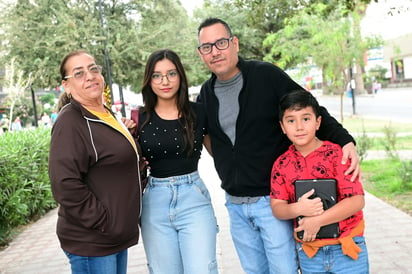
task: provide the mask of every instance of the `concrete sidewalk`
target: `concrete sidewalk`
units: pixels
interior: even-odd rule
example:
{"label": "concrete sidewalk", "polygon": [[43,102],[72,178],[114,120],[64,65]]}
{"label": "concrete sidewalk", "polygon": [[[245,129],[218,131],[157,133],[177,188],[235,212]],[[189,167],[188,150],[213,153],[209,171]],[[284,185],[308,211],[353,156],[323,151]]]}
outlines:
{"label": "concrete sidewalk", "polygon": [[[412,217],[367,193],[366,198],[366,206],[364,210],[366,222],[366,237],[369,254],[370,266],[370,273],[395,274],[402,274],[411,273],[412,261],[409,255],[412,254]],[[55,233],[55,227],[57,215],[57,210],[52,210],[37,222],[30,225],[12,242],[8,248],[0,252],[0,274],[21,274],[70,273],[70,267],[66,258],[59,246],[58,240]],[[241,268],[230,236],[228,216],[224,204],[224,193],[220,186],[220,182],[214,169],[212,160],[205,152],[200,162],[199,169],[201,175],[208,187],[212,197],[220,230],[218,236],[217,253],[219,268],[219,273],[234,274],[244,273]],[[145,256],[142,244],[137,245],[129,249],[128,273],[147,274]]]}

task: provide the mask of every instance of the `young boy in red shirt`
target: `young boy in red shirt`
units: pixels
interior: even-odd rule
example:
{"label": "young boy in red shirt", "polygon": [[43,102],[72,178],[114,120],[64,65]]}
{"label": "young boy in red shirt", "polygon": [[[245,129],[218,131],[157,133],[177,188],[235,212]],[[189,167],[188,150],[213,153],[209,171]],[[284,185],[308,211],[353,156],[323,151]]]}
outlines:
{"label": "young boy in red shirt", "polygon": [[[279,120],[283,131],[293,143],[286,152],[277,159],[273,165],[271,179],[271,206],[274,216],[282,220],[295,219],[301,215],[304,217],[295,222],[295,233],[300,267],[303,274],[308,273],[369,273],[368,253],[363,235],[364,231],[364,222],[362,210],[365,202],[363,188],[359,180],[350,181],[350,175],[345,176],[344,172],[350,164],[342,165],[340,160],[342,156],[342,151],[339,145],[326,141],[319,140],[316,136],[321,120],[318,102],[311,93],[304,90],[299,90],[285,95],[280,102]],[[336,179],[337,204],[325,210],[320,197],[310,199],[311,195],[316,195],[314,188],[306,193],[296,202],[294,182],[303,179]],[[334,223],[339,223],[340,234],[338,238],[320,239],[315,238],[321,227]],[[301,241],[296,235],[299,231],[303,231],[303,237]]]}

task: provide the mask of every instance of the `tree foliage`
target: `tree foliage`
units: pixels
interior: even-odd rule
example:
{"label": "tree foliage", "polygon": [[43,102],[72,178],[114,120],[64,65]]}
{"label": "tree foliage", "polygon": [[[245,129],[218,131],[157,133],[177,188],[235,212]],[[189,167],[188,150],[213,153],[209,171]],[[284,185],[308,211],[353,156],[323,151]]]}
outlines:
{"label": "tree foliage", "polygon": [[[0,22],[0,38],[1,42],[0,61],[3,65],[14,58],[25,76],[33,74],[33,85],[37,88],[57,87],[61,81],[58,70],[60,61],[64,55],[75,49],[84,48],[96,56],[98,62],[105,67],[105,51],[110,59],[111,76],[114,82],[122,86],[129,86],[137,93],[140,89],[145,62],[150,53],[160,48],[170,48],[179,54],[186,69],[190,84],[197,85],[203,82],[209,75],[207,68],[201,62],[196,50],[197,42],[197,25],[208,16],[223,18],[231,25],[235,34],[240,40],[240,54],[247,59],[261,59],[271,57],[273,62],[286,62],[289,66],[303,61],[311,44],[297,46],[298,38],[308,39],[311,29],[300,29],[301,33],[289,42],[278,35],[280,39],[295,49],[295,53],[273,51],[275,43],[271,46],[265,38],[278,34],[287,34],[294,17],[305,11],[308,20],[313,16],[319,16],[318,3],[323,4],[322,17],[327,18],[332,15],[346,19],[346,14],[355,11],[358,3],[368,4],[371,0],[244,0],[204,0],[203,6],[195,11],[191,19],[178,0],[131,0],[127,1],[109,0],[17,0],[15,4],[4,5]],[[329,54],[328,45],[332,41],[324,34],[313,38],[318,40],[317,51]],[[341,14],[336,16],[336,7],[342,7]],[[307,26],[315,23],[308,21]],[[107,71],[103,71],[107,80]]]}
{"label": "tree foliage", "polygon": [[[144,66],[148,56],[154,50],[168,47],[178,52],[187,64],[191,64],[190,60],[197,58],[195,48],[196,39],[195,32],[190,29],[189,18],[178,0],[169,1],[165,0],[151,1],[143,0],[121,1],[112,0],[98,1],[86,0],[82,1],[48,0],[18,0],[16,4],[11,4],[4,8],[4,16],[0,19],[1,27],[2,52],[0,59],[3,64],[12,57],[16,58],[17,63],[21,64],[20,69],[27,75],[33,73],[33,84],[37,87],[57,87],[60,83],[59,64],[64,55],[73,50],[81,48],[87,50],[96,56],[98,62],[105,66],[105,46],[110,58],[110,65],[113,81],[123,86],[131,86],[136,92],[140,88]],[[193,69],[188,65],[188,72]]]}
{"label": "tree foliage", "polygon": [[[5,76],[4,81],[7,86],[9,93],[6,99],[9,106],[9,112],[8,114],[10,122],[9,129],[10,132],[11,123],[15,118],[14,114],[17,113],[17,115],[23,114],[21,119],[24,119],[25,114],[21,111],[23,110],[21,106],[24,105],[25,91],[27,86],[31,81],[31,75],[24,77],[23,73],[24,72],[16,68],[18,67],[16,64],[15,59],[12,59],[9,64],[6,65],[6,72]],[[15,110],[15,108],[16,107],[19,109]]]}
{"label": "tree foliage", "polygon": [[336,3],[333,10],[331,10],[329,4],[317,3],[302,9],[292,17],[285,20],[283,29],[275,33],[270,33],[266,38],[263,44],[267,52],[265,59],[270,62],[276,63],[284,69],[299,66],[307,71],[315,65],[322,69],[323,77],[323,86],[326,93],[329,88],[335,91],[343,92],[349,79],[348,68],[356,64],[358,65],[358,72],[355,78],[359,92],[363,90],[362,73],[363,57],[366,50],[380,40],[377,36],[370,39],[364,39],[360,33],[360,21],[364,13],[366,6],[361,3],[352,10],[348,10],[347,2]]}

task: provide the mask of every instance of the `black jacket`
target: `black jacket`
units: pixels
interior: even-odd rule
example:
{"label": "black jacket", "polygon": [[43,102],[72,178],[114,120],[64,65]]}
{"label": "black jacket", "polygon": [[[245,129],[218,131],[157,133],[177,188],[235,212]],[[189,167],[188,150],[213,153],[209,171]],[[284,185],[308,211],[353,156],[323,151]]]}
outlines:
{"label": "black jacket", "polygon": [[61,111],[52,130],[49,163],[49,173],[53,195],[60,206],[58,214],[57,229],[57,234],[63,250],[81,256],[104,256],[119,252],[137,243],[139,236],[139,230],[138,226],[141,209],[141,187],[138,174],[138,156],[129,140],[121,133],[89,112],[76,101],[72,99],[70,104],[66,105]]}
{"label": "black jacket", "polygon": [[[283,71],[270,63],[257,61],[246,61],[239,58],[238,66],[243,76],[243,87],[239,96],[239,103],[240,109],[236,124],[236,138],[234,146],[229,138],[220,127],[218,116],[219,103],[214,91],[214,86],[216,79],[216,75],[212,75],[202,86],[198,100],[205,108],[208,120],[208,130],[212,143],[213,156],[216,169],[222,182],[222,188],[231,195],[238,196],[264,196],[270,194],[270,177],[272,165],[276,158],[286,151],[290,143],[287,137],[280,128],[278,116],[278,107],[280,98],[286,93],[303,88],[295,82]],[[320,139],[332,141],[342,146],[354,140],[344,128],[322,107],[321,110],[322,122],[317,134]]]}

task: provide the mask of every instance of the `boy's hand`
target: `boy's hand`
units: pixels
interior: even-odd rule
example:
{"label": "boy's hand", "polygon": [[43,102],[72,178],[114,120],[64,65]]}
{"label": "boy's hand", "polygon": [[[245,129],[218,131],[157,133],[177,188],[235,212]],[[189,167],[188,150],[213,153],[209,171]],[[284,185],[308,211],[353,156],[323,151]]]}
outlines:
{"label": "boy's hand", "polygon": [[352,182],[359,176],[360,170],[360,166],[359,157],[355,146],[353,142],[346,144],[342,149],[343,155],[342,160],[342,164],[346,164],[347,160],[349,159],[351,160],[351,164],[348,170],[345,171],[345,175],[352,174],[351,180]]}
{"label": "boy's hand", "polygon": [[324,212],[323,205],[323,204],[320,198],[318,197],[311,199],[309,198],[316,192],[314,191],[316,190],[312,189],[300,197],[300,198],[297,202],[300,206],[300,215],[305,216],[316,216],[321,214]]}
{"label": "boy's hand", "polygon": [[316,217],[305,217],[301,219],[300,219],[298,223],[298,227],[296,229],[295,227],[295,232],[304,231],[304,234],[302,240],[305,241],[314,241],[316,238],[316,236],[319,231],[321,226],[320,225]]}

